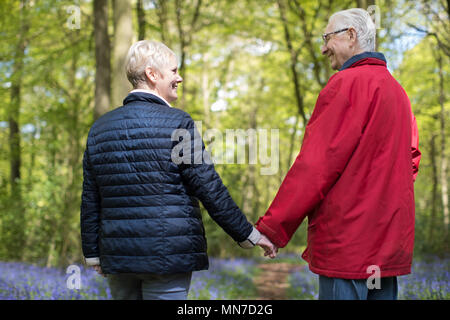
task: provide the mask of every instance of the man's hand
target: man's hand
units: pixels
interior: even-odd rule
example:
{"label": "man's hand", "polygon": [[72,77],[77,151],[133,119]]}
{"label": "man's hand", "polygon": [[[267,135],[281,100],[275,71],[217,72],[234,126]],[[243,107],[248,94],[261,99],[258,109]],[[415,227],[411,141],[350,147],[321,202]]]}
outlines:
{"label": "man's hand", "polygon": [[278,249],[265,235],[261,234],[261,238],[260,239],[257,243],[257,245],[261,246],[265,251],[264,256],[268,256],[272,259],[276,257]]}
{"label": "man's hand", "polygon": [[103,273],[100,265],[94,265],[93,267],[96,272],[100,275],[104,277],[106,277],[105,273],[104,275]]}

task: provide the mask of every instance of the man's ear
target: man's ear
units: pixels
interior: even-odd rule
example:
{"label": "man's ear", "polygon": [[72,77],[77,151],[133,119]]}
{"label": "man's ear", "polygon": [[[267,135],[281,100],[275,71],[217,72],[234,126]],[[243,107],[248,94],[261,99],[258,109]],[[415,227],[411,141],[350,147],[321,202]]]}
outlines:
{"label": "man's ear", "polygon": [[158,78],[158,72],[156,70],[149,67],[146,67],[145,72],[146,78],[154,85],[156,82]]}
{"label": "man's ear", "polygon": [[350,27],[348,31],[349,37],[350,40],[354,43],[355,43],[357,39],[357,35],[356,30],[352,27]]}

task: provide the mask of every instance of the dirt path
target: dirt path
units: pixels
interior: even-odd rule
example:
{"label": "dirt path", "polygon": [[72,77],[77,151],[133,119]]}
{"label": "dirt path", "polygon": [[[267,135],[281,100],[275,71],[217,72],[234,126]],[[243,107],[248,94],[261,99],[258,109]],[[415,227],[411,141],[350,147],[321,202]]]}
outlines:
{"label": "dirt path", "polygon": [[289,287],[288,278],[289,274],[295,271],[301,270],[305,267],[299,265],[287,263],[267,263],[258,265],[258,267],[262,270],[258,277],[254,279],[255,286],[257,287],[258,295],[257,299],[262,300],[281,300],[286,299],[286,291]]}

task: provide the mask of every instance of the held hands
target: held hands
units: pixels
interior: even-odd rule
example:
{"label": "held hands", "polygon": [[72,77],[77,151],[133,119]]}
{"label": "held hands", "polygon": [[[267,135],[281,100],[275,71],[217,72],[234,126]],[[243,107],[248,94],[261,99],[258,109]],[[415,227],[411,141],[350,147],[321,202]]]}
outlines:
{"label": "held hands", "polygon": [[100,265],[94,265],[93,267],[96,272],[100,275],[104,277],[106,277],[105,273],[104,275],[103,273]]}
{"label": "held hands", "polygon": [[261,234],[261,237],[257,244],[258,245],[265,250],[264,256],[268,256],[272,259],[276,257],[278,251],[278,247],[275,246],[265,235]]}

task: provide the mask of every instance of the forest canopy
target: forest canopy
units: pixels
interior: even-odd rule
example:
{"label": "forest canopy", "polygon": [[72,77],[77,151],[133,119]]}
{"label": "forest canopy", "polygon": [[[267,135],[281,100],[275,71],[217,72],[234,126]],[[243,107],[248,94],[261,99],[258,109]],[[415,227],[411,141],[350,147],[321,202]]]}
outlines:
{"label": "forest canopy", "polygon": [[[244,142],[244,162],[216,163],[216,169],[236,202],[252,223],[264,214],[300,149],[305,127],[320,91],[333,73],[327,58],[321,54],[322,34],[332,13],[354,7],[368,9],[377,25],[377,51],[385,53],[389,70],[407,92],[418,123],[422,158],[418,177],[415,183],[416,213],[416,253],[448,253],[449,204],[448,197],[450,40],[449,1],[384,1],[213,0],[1,0],[0,5],[1,40],[0,53],[1,101],[0,120],[0,260],[27,261],[49,266],[65,265],[82,260],[79,219],[83,175],[82,158],[89,128],[100,115],[119,106],[131,88],[124,73],[124,59],[130,44],[142,39],[162,41],[176,53],[183,82],[178,90],[179,99],[172,105],[189,113],[195,121],[201,121],[201,132],[220,132],[225,142],[227,130],[251,132],[267,128],[269,147],[280,146],[275,165],[269,175],[263,170],[270,167],[270,151],[265,154],[267,161],[250,162],[248,142]],[[241,249],[203,212],[209,255],[225,257],[262,254],[259,250],[245,251]],[[306,223],[303,224],[284,251],[299,253],[306,244]],[[233,159],[239,151],[237,147],[231,151]],[[275,134],[277,141],[270,142]]]}

